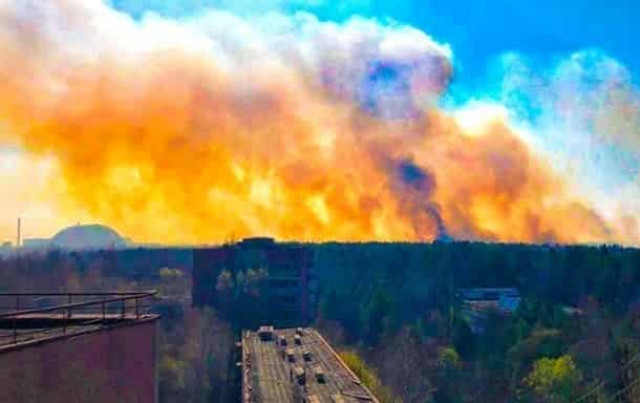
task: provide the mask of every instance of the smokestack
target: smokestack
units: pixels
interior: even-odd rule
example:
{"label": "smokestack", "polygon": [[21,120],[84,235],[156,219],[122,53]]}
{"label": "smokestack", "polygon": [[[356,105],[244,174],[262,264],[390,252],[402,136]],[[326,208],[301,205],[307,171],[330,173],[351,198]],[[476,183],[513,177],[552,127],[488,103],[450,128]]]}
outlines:
{"label": "smokestack", "polygon": [[21,219],[22,218],[18,217],[17,224],[17,232],[16,247],[19,248],[20,248],[21,244]]}

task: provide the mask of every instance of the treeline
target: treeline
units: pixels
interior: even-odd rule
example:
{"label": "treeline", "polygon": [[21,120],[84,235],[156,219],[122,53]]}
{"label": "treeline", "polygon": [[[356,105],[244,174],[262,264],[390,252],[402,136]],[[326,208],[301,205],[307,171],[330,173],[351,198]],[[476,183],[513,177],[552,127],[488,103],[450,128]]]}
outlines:
{"label": "treeline", "polygon": [[572,402],[579,400],[583,402],[640,402],[640,315],[637,310],[630,310],[623,315],[616,315],[589,297],[579,307],[579,314],[566,312],[561,306],[529,298],[525,298],[513,316],[491,314],[487,316],[484,332],[474,335],[457,307],[452,307],[447,311],[432,308],[412,322],[393,327],[388,317],[393,315],[393,311],[382,311],[383,317],[377,342],[366,338],[349,342],[341,322],[320,318],[318,326],[336,345],[356,349],[368,365],[374,368],[383,386],[390,388],[392,397],[383,400],[393,402]]}
{"label": "treeline", "polygon": [[[356,348],[395,396],[391,401],[418,402],[475,402],[479,401],[512,402],[571,402],[580,398],[585,402],[598,402],[613,398],[623,402],[640,401],[640,262],[640,250],[614,246],[543,246],[457,243],[413,244],[317,244],[314,270],[318,293],[318,326],[336,343]],[[524,298],[513,315],[487,314],[484,333],[473,334],[462,312],[457,290],[471,287],[517,287]]]}
{"label": "treeline", "polygon": [[[36,251],[22,250],[19,254],[14,253],[5,257],[0,256],[0,279],[6,280],[0,283],[0,290],[19,290],[30,289],[36,291],[43,291],[50,290],[58,284],[65,285],[66,278],[75,275],[79,276],[98,275],[103,278],[112,278],[116,281],[124,282],[155,283],[159,281],[159,270],[165,267],[177,269],[190,276],[192,265],[192,250],[187,248],[136,248],[134,249],[77,251],[49,250]],[[51,281],[33,283],[32,278],[47,279]]]}
{"label": "treeline", "polygon": [[615,246],[566,246],[495,244],[464,242],[420,244],[401,243],[325,244],[312,245],[315,255],[313,274],[316,280],[318,307],[332,318],[343,322],[348,335],[360,340],[367,328],[361,322],[369,316],[378,317],[374,311],[384,308],[393,312],[389,325],[398,326],[421,316],[425,311],[435,308],[445,308],[454,304],[459,288],[482,287],[517,287],[524,297],[531,297],[553,304],[576,306],[588,297],[615,313],[622,314],[640,300],[640,250]]}

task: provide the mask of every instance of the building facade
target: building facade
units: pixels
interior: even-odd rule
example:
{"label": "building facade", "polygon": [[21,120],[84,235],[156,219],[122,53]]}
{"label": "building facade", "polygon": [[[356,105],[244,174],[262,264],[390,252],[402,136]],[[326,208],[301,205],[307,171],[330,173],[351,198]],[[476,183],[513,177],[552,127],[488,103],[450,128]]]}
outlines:
{"label": "building facade", "polygon": [[514,313],[520,304],[521,298],[519,291],[515,288],[469,288],[458,290],[458,297],[461,304],[461,311],[463,316],[467,321],[473,333],[482,333],[484,330],[484,325],[489,314],[493,313],[504,316],[509,316]]}
{"label": "building facade", "polygon": [[[35,309],[24,309],[0,314],[0,402],[40,402],[63,403],[88,402],[96,403],[127,402],[154,403],[158,400],[157,385],[157,315],[141,313],[137,303],[152,294],[132,294],[128,295],[106,296],[89,295],[93,302],[71,303]],[[5,301],[18,297],[23,304],[30,298],[52,298],[52,295],[12,295],[0,294],[0,300]],[[56,298],[65,300],[82,298],[77,294],[58,294]]]}
{"label": "building facade", "polygon": [[311,277],[312,255],[309,249],[301,245],[278,243],[269,238],[249,238],[238,243],[212,248],[195,249],[193,256],[193,302],[195,306],[211,306],[225,312],[237,312],[238,305],[254,304],[253,313],[259,312],[259,320],[280,325],[289,325],[306,324],[313,318],[315,309],[311,290],[313,281]]}

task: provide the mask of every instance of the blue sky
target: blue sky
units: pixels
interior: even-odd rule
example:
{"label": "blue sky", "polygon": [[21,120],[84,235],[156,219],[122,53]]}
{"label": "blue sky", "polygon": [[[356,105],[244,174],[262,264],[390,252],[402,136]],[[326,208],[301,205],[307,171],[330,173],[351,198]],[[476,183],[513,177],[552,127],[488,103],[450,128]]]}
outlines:
{"label": "blue sky", "polygon": [[303,10],[311,12],[323,20],[343,20],[355,14],[382,19],[389,18],[420,28],[437,40],[451,45],[455,55],[456,85],[473,90],[486,84],[492,62],[505,52],[516,52],[528,55],[543,63],[552,63],[555,59],[578,50],[588,48],[598,48],[628,67],[636,79],[640,70],[640,54],[637,50],[637,42],[640,38],[640,6],[632,0],[494,0],[490,1],[478,0],[454,1],[430,0],[352,0],[344,1],[310,0],[111,0],[113,6],[138,18],[146,12],[154,12],[171,17],[183,17],[198,13],[209,7],[228,8],[237,13],[261,12],[274,9],[289,11]]}

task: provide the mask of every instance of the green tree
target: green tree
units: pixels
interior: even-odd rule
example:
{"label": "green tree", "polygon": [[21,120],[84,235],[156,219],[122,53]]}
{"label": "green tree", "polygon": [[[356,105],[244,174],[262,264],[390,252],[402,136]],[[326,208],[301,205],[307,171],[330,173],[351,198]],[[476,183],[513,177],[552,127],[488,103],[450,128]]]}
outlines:
{"label": "green tree", "polygon": [[323,319],[334,320],[339,319],[340,310],[340,306],[337,294],[334,288],[329,291],[329,292],[324,295],[320,305],[320,312]]}
{"label": "green tree", "polygon": [[366,334],[366,341],[371,345],[376,345],[384,333],[387,324],[391,309],[391,300],[382,288],[378,288],[365,312]]}
{"label": "green tree", "polygon": [[446,371],[452,371],[457,369],[460,365],[460,357],[456,350],[452,347],[446,347],[441,349],[438,355],[438,366]]}
{"label": "green tree", "polygon": [[466,321],[460,318],[455,322],[454,329],[452,339],[453,344],[456,350],[460,352],[460,356],[461,354],[464,359],[471,359],[475,352],[475,345],[476,341],[471,329]]}
{"label": "green tree", "polygon": [[435,376],[436,384],[437,385],[434,396],[436,402],[458,402],[463,400],[460,384],[464,383],[461,378],[462,372],[462,365],[459,355],[454,347],[444,347],[439,350],[437,357],[437,364]]}
{"label": "green tree", "polygon": [[559,403],[569,402],[576,398],[578,391],[578,387],[582,378],[581,371],[578,369],[571,356],[565,355],[558,358],[541,358],[534,363],[533,368],[529,375],[525,379],[525,383],[533,394],[534,398],[544,402]]}
{"label": "green tree", "polygon": [[216,289],[219,293],[226,292],[233,289],[234,283],[233,276],[231,272],[227,270],[223,270],[219,275],[217,279]]}
{"label": "green tree", "polygon": [[368,367],[362,358],[358,354],[356,351],[350,350],[339,353],[341,359],[371,392],[383,403],[392,403],[396,401],[390,389],[382,385],[380,379],[374,370]]}
{"label": "green tree", "polygon": [[234,291],[235,285],[233,274],[228,270],[224,270],[217,276],[216,289],[218,297],[218,308],[227,315],[233,315],[236,304],[236,299]]}
{"label": "green tree", "polygon": [[160,383],[159,385],[161,396],[166,397],[174,395],[178,395],[183,392],[186,386],[185,378],[186,362],[168,355],[163,355],[159,367],[159,375]]}

